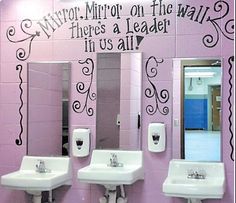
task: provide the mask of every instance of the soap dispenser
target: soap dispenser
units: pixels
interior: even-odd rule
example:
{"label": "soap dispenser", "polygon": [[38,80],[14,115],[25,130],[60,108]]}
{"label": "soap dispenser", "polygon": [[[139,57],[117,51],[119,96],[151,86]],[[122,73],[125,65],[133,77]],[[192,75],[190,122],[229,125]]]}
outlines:
{"label": "soap dispenser", "polygon": [[72,143],[72,155],[76,157],[84,157],[89,155],[90,145],[90,129],[85,129],[79,128],[81,129],[75,129],[73,130]]}
{"label": "soap dispenser", "polygon": [[148,150],[151,152],[161,152],[165,151],[166,139],[165,124],[161,123],[150,123],[148,127]]}

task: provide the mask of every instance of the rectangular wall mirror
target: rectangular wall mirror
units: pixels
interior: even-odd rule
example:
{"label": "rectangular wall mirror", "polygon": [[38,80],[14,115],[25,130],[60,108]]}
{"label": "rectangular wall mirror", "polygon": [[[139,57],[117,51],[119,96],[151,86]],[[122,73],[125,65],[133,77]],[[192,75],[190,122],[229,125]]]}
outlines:
{"label": "rectangular wall mirror", "polygon": [[[181,158],[194,161],[221,161],[221,100],[222,78],[221,59],[180,59],[175,61],[178,65],[174,64],[174,74],[179,74],[180,81],[175,81],[176,77],[175,76],[173,90],[179,92],[179,96],[180,104],[179,102],[180,112],[179,117],[175,114],[173,115],[174,121],[174,129],[178,123],[180,124],[181,154]],[[178,101],[177,103],[178,96],[174,95],[174,108],[178,108]],[[176,90],[178,85],[181,90]]]}
{"label": "rectangular wall mirror", "polygon": [[140,127],[141,97],[141,77],[142,55],[141,53],[99,53],[97,56],[97,101],[96,144],[96,148],[101,149],[112,149],[135,150],[140,149],[141,131]]}
{"label": "rectangular wall mirror", "polygon": [[69,149],[69,126],[68,107],[70,92],[70,78],[71,64],[68,62],[30,62],[27,66],[28,88],[27,111],[27,154],[37,156],[64,156],[68,155]]}

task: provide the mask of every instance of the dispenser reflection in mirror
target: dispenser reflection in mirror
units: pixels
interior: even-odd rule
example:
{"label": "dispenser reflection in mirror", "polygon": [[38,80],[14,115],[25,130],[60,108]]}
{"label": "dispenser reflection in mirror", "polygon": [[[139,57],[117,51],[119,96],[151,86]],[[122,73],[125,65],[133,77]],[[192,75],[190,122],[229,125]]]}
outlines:
{"label": "dispenser reflection in mirror", "polygon": [[178,159],[181,155],[181,158],[194,161],[221,161],[221,95],[222,83],[222,76],[221,59],[174,59],[173,64],[173,129],[173,157]]}
{"label": "dispenser reflection in mirror", "polygon": [[27,155],[40,156],[55,156],[68,155],[69,147],[68,143],[69,131],[69,125],[68,106],[70,94],[70,72],[71,64],[68,62],[30,62],[28,65],[28,95],[27,110],[28,114],[27,125]]}
{"label": "dispenser reflection in mirror", "polygon": [[96,145],[96,149],[112,149],[135,150],[140,149],[141,144],[140,125],[141,99],[141,81],[142,53],[99,53],[97,56],[97,100]]}

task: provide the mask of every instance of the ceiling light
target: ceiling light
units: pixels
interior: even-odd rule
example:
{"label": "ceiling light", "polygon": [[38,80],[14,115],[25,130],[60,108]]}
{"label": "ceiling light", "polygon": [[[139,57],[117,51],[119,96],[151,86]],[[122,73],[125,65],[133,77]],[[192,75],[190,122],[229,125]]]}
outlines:
{"label": "ceiling light", "polygon": [[184,69],[189,71],[189,70],[193,71],[202,70],[210,70],[213,68],[211,67],[185,67]]}
{"label": "ceiling light", "polygon": [[188,78],[197,78],[201,77],[202,78],[206,78],[213,77],[215,74],[215,72],[187,72],[186,74],[185,72],[185,77]]}

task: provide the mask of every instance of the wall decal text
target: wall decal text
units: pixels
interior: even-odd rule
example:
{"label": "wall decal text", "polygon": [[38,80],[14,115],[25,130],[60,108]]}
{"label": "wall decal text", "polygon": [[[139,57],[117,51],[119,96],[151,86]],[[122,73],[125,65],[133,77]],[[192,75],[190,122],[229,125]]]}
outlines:
{"label": "wall decal text", "polygon": [[[131,51],[138,50],[141,43],[136,36],[140,36],[144,37],[152,34],[168,34],[172,23],[170,15],[174,15],[174,5],[170,3],[164,3],[163,0],[152,0],[147,8],[146,6],[139,4],[129,5],[129,17],[123,16],[124,6],[121,4],[101,4],[93,2],[85,2],[84,9],[79,6],[68,9],[63,8],[63,9],[56,11],[43,17],[43,20],[37,22],[41,31],[49,38],[51,37],[53,33],[65,23],[70,23],[69,29],[71,34],[70,39],[84,39],[84,52],[110,51],[114,50],[125,51]],[[201,24],[206,23],[210,23],[214,27],[215,34],[207,34],[203,37],[202,42],[206,48],[213,48],[219,43],[219,34],[222,33],[224,37],[230,40],[233,40],[234,30],[234,19],[228,19],[223,29],[220,28],[220,20],[226,18],[229,12],[229,4],[225,1],[218,0],[213,6],[214,12],[218,16],[219,12],[224,13],[219,17],[218,17],[210,16],[211,7],[202,5],[194,6],[181,3],[177,5],[176,12],[177,17],[188,19],[193,22]],[[116,35],[117,37],[112,39],[103,36],[107,34],[107,33]],[[152,14],[152,19],[147,21],[145,18],[148,12]],[[108,26],[106,22],[110,19],[117,20],[109,23],[113,26]],[[88,20],[93,23],[88,24]]]}

